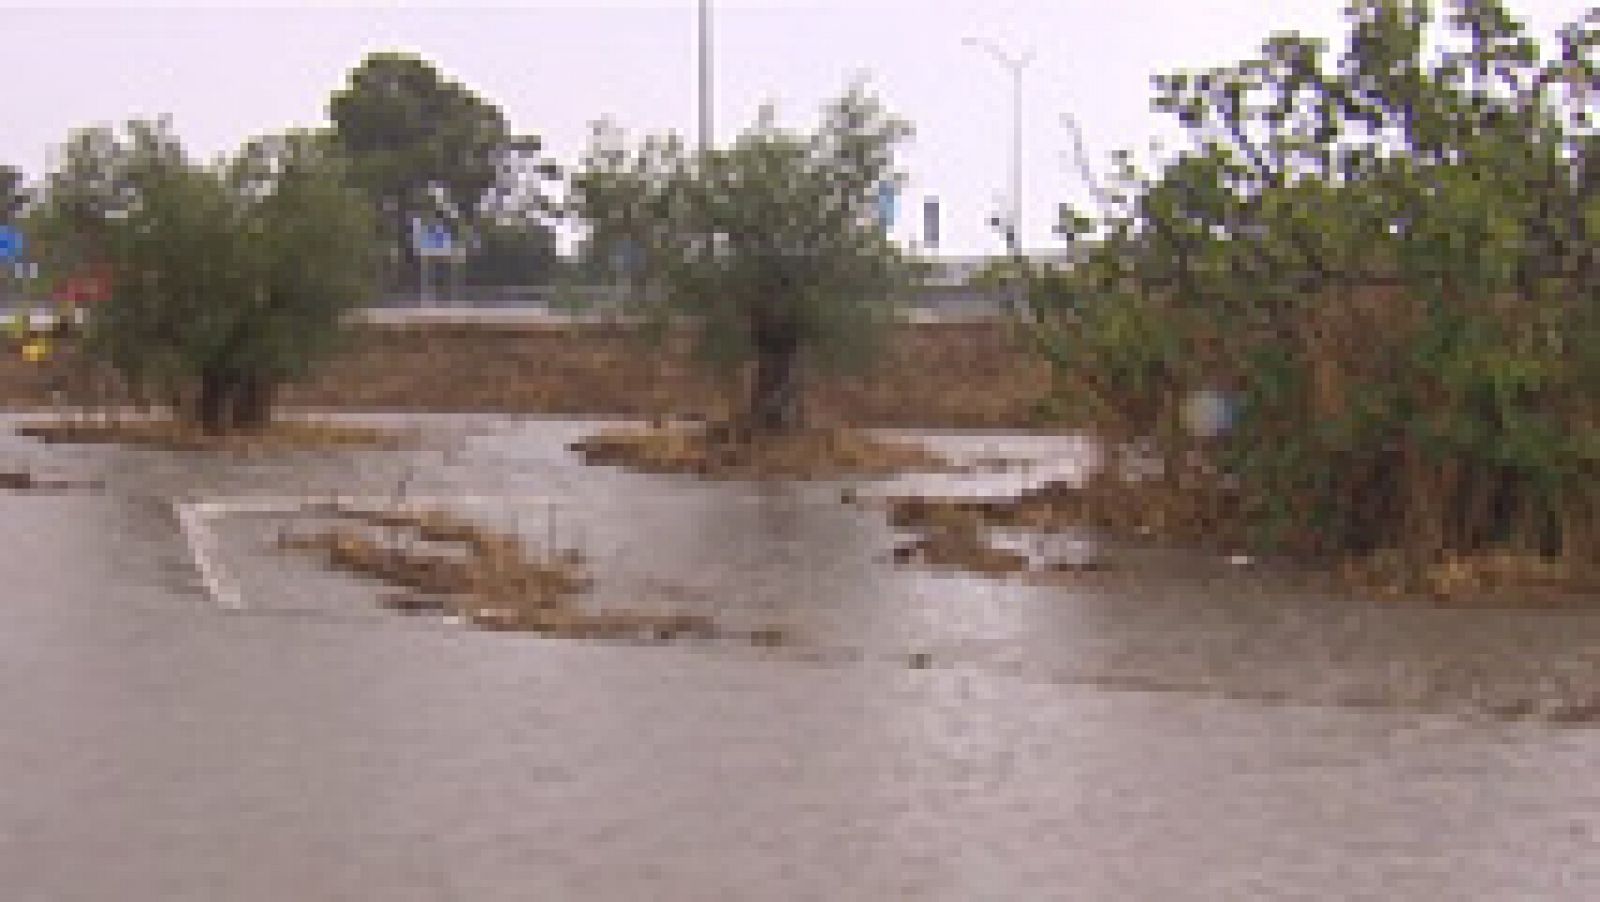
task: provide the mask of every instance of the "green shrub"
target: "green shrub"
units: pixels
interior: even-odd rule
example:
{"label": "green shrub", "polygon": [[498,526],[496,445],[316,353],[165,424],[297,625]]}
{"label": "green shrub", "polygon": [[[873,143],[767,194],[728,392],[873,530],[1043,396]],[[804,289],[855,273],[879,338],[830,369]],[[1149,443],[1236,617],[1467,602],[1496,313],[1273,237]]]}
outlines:
{"label": "green shrub", "polygon": [[[1123,163],[1083,265],[1033,280],[1035,332],[1056,366],[1063,391],[1090,424],[1117,438],[1132,424],[1154,439],[1168,471],[1215,466],[1238,477],[1241,510],[1262,539],[1299,551],[1348,553],[1398,546],[1422,559],[1507,545],[1588,566],[1600,557],[1600,437],[1600,329],[1600,156],[1584,86],[1595,79],[1596,16],[1563,28],[1552,60],[1496,2],[1454,2],[1438,24],[1428,3],[1369,0],[1350,9],[1351,41],[1335,62],[1321,42],[1284,34],[1267,41],[1260,57],[1226,68],[1158,77],[1157,108],[1172,112],[1197,135],[1197,145],[1149,178]],[[1225,436],[1205,440],[1171,427],[1186,394],[1203,389],[1226,389],[1238,398],[1239,422]]]}

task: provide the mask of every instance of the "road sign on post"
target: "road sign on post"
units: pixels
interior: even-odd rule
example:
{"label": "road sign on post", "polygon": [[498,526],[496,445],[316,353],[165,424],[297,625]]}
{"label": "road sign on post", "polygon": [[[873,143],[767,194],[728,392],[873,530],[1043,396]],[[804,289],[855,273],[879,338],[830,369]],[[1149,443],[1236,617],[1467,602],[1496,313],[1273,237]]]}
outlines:
{"label": "road sign on post", "polygon": [[25,249],[25,240],[23,235],[17,228],[7,225],[0,225],[0,263],[8,263],[21,260]]}
{"label": "road sign on post", "polygon": [[454,252],[452,237],[447,226],[441,223],[424,223],[419,217],[412,220],[413,244],[418,255],[425,257],[450,257]]}
{"label": "road sign on post", "polygon": [[446,224],[435,222],[426,222],[420,217],[413,217],[411,221],[413,247],[419,259],[419,298],[424,302],[432,301],[429,283],[430,260],[439,257],[451,257],[454,253],[454,242]]}

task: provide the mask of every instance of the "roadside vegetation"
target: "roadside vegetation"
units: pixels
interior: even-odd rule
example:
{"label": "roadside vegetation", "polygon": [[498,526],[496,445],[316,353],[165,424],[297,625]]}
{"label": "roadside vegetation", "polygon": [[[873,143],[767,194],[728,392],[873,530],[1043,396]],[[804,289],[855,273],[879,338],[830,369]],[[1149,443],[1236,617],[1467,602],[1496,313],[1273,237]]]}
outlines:
{"label": "roadside vegetation", "polygon": [[375,272],[374,230],[367,201],[347,185],[340,160],[319,136],[289,134],[253,140],[230,159],[208,164],[193,161],[164,122],[135,121],[122,132],[102,127],[79,132],[65,145],[62,167],[48,178],[34,222],[53,269],[66,271],[86,267],[103,272],[116,290],[96,306],[83,339],[86,354],[112,369],[131,396],[166,406],[176,420],[209,435],[260,430],[270,424],[274,399],[283,385],[302,376],[334,349],[342,314],[367,299]]}
{"label": "roadside vegetation", "polygon": [[[349,177],[373,202],[383,243],[383,287],[394,290],[416,291],[425,273],[413,240],[413,222],[447,227],[459,256],[439,263],[460,268],[455,277],[469,284],[512,285],[537,284],[550,278],[556,269],[555,239],[547,214],[552,211],[543,188],[559,174],[537,135],[513,133],[499,106],[441,72],[431,62],[407,53],[372,52],[349,72],[347,83],[332,93],[327,106],[332,139],[348,163]],[[431,281],[443,281],[445,266],[440,264]]]}
{"label": "roadside vegetation", "polygon": [[[90,310],[65,310],[61,318],[88,312],[86,331],[64,326],[51,339],[18,340],[59,398],[81,409],[131,404],[170,412],[170,419],[92,423],[84,421],[32,427],[42,438],[70,441],[169,441],[206,443],[236,435],[264,438],[283,387],[306,378],[342,345],[344,318],[386,287],[418,285],[419,265],[412,242],[411,223],[448,224],[460,250],[447,276],[468,283],[506,279],[536,281],[552,269],[555,239],[544,217],[540,185],[554,174],[535,137],[511,135],[498,108],[442,75],[425,61],[403,54],[372,54],[350,73],[350,83],[330,96],[331,130],[270,135],[250,142],[229,158],[206,163],[192,158],[165,119],[80,129],[63,144],[58,167],[32,186],[12,167],[0,169],[0,220],[20,223],[41,276],[31,294],[75,305],[74,284],[93,287]],[[275,436],[289,443],[360,440],[359,431],[276,423]]]}
{"label": "roadside vegetation", "polygon": [[[1271,36],[1256,57],[1233,66],[1159,76],[1155,104],[1185,126],[1194,144],[1152,175],[1118,154],[1110,178],[1094,180],[1100,211],[1064,211],[1063,228],[1084,245],[1083,265],[1030,277],[1031,334],[1056,371],[1058,401],[1066,414],[1107,439],[1112,458],[1102,486],[1113,508],[1145,507],[1169,534],[1238,540],[1298,554],[1352,558],[1351,573],[1411,588],[1440,588],[1504,570],[1593,586],[1600,563],[1600,142],[1596,130],[1600,14],[1591,12],[1543,48],[1500,3],[1363,0],[1350,8],[1348,41],[1342,50],[1293,34]],[[1132,458],[1156,459],[1161,476],[1130,487],[1117,476]]]}
{"label": "roadside vegetation", "polygon": [[651,136],[634,147],[610,124],[597,125],[590,150],[572,180],[572,211],[592,228],[591,248],[617,257],[632,284],[634,305],[663,342],[686,333],[699,359],[741,390],[743,400],[727,421],[688,436],[665,430],[655,442],[647,436],[606,440],[596,445],[610,461],[625,453],[643,465],[682,470],[686,452],[705,459],[703,470],[728,466],[746,470],[766,448],[779,457],[793,457],[797,448],[848,471],[908,459],[904,448],[884,446],[884,455],[871,454],[866,436],[843,440],[809,434],[806,395],[818,375],[848,372],[870,363],[895,309],[896,295],[910,283],[914,263],[891,242],[879,214],[880,197],[901,179],[894,167],[895,150],[912,129],[859,85],[828,105],[812,132],[779,128],[770,108],[729,147],[692,150],[677,135]]}

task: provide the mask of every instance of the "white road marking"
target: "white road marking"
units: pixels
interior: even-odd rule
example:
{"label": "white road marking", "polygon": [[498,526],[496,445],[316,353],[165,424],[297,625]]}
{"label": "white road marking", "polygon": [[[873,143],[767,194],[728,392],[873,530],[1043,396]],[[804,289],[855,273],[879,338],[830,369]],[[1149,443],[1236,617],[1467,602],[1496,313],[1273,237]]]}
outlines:
{"label": "white road marking", "polygon": [[353,508],[404,509],[440,507],[448,505],[502,505],[508,502],[550,502],[549,496],[513,495],[408,496],[400,499],[390,496],[307,495],[303,496],[256,496],[215,499],[197,502],[174,502],[174,509],[191,558],[207,595],[219,609],[230,612],[247,610],[240,587],[218,562],[218,538],[211,524],[217,518],[244,514],[292,514]]}

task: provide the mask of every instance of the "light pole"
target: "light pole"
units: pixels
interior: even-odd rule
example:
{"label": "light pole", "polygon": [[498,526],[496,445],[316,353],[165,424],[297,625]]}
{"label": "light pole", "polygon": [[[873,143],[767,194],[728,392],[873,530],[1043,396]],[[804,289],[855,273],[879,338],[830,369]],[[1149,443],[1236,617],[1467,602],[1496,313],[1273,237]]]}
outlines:
{"label": "light pole", "polygon": [[1011,213],[1007,238],[1013,255],[1019,260],[1022,256],[1022,75],[1024,70],[1033,59],[1035,54],[1031,50],[1018,56],[1009,55],[993,43],[983,39],[968,37],[963,40],[964,45],[978,48],[986,52],[1011,73],[1013,84],[1013,109]]}
{"label": "light pole", "polygon": [[710,0],[699,0],[698,9],[699,39],[698,43],[699,57],[698,61],[699,147],[702,155],[710,149],[712,137],[711,86],[711,33]]}
{"label": "light pole", "polygon": [[[713,144],[711,42],[711,17],[710,0],[698,0],[698,24],[699,28],[698,51],[698,148],[696,168],[699,178],[706,179],[710,177],[710,160]],[[703,246],[702,254],[711,255],[715,244],[713,230],[707,226],[699,231]]]}

